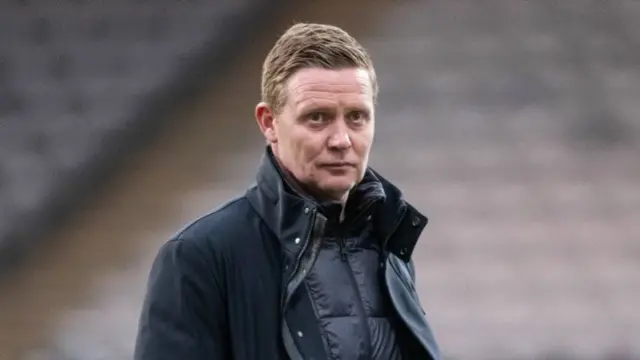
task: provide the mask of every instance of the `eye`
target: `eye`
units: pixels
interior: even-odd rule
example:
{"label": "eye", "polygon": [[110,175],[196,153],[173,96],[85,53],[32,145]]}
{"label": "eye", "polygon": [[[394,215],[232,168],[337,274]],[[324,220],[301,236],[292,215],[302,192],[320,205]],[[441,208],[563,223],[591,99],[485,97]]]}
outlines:
{"label": "eye", "polygon": [[325,121],[326,120],[326,116],[324,113],[320,112],[311,112],[307,117],[309,121],[316,123],[320,123]]}
{"label": "eye", "polygon": [[368,118],[367,114],[361,111],[352,111],[354,112],[350,112],[348,116],[348,120],[355,123],[361,123],[367,120]]}

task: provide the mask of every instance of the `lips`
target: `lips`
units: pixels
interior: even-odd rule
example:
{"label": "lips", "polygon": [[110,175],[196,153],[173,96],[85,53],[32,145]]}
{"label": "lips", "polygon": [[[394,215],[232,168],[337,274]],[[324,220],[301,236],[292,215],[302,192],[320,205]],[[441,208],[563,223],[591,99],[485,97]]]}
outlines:
{"label": "lips", "polygon": [[351,163],[345,162],[337,162],[333,163],[326,163],[321,165],[321,168],[331,173],[338,174],[343,174],[348,173],[352,171],[352,169],[355,169],[355,165]]}
{"label": "lips", "polygon": [[335,162],[331,163],[325,163],[320,166],[324,167],[333,168],[337,168],[354,167],[355,165],[351,163],[345,162]]}

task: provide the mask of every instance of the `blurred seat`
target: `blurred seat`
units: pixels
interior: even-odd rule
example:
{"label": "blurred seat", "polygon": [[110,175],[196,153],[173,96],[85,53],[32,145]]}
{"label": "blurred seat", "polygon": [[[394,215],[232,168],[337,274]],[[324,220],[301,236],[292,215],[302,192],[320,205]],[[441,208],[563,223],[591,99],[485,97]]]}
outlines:
{"label": "blurred seat", "polygon": [[628,1],[579,1],[446,0],[421,2],[401,2],[376,25],[376,33],[363,41],[374,57],[380,86],[380,107],[376,115],[376,141],[371,158],[373,165],[399,183],[416,206],[426,212],[431,221],[414,255],[421,298],[447,354],[452,359],[549,359],[555,350],[569,359],[607,359],[609,351],[618,351],[631,360],[639,357],[640,320],[633,309],[640,296],[640,268],[638,244],[640,209],[640,49],[638,45],[640,2]]}
{"label": "blurred seat", "polygon": [[[38,206],[47,206],[47,199],[89,166],[106,148],[105,144],[116,142],[125,132],[140,128],[142,119],[136,117],[154,93],[172,84],[180,70],[203,49],[217,46],[221,37],[217,32],[235,24],[230,19],[241,14],[248,14],[262,0],[224,1],[209,2],[203,1],[176,2],[172,1],[134,2],[118,0],[106,2],[74,1],[53,4],[47,1],[20,1],[0,0],[0,192],[2,196],[0,208],[4,226],[0,226],[0,249],[9,236],[10,218],[28,219]],[[223,36],[234,36],[230,27]]]}

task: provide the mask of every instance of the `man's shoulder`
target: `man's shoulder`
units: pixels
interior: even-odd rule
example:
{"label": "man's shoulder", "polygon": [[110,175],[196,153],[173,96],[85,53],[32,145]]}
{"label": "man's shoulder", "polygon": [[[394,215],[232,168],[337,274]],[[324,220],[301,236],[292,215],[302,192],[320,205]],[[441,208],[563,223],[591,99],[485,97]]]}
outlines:
{"label": "man's shoulder", "polygon": [[211,212],[207,213],[188,223],[172,237],[171,241],[189,242],[197,247],[204,248],[219,247],[224,246],[227,242],[249,237],[254,236],[259,230],[257,224],[258,218],[254,209],[245,195],[241,195],[231,199]]}

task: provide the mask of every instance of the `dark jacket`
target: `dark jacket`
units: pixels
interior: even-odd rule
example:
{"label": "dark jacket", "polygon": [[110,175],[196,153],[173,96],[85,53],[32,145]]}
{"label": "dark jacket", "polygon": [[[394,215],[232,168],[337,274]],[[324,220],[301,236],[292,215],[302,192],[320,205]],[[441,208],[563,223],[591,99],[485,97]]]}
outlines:
{"label": "dark jacket", "polygon": [[[311,265],[299,292],[308,296],[317,318],[328,359],[376,360],[402,360],[402,350],[397,334],[397,317],[383,283],[385,254],[382,250],[382,239],[377,236],[373,225],[376,220],[376,213],[387,198],[381,183],[372,173],[367,173],[362,181],[350,193],[345,212],[341,204],[333,202],[316,203],[311,197],[307,199],[317,210],[315,215],[314,226],[309,239],[312,254]],[[300,197],[305,197],[304,193],[285,172],[280,172],[289,191]],[[302,337],[306,335],[301,331],[295,331],[295,336]],[[409,353],[403,357],[409,359]]]}
{"label": "dark jacket", "polygon": [[[249,188],[245,194],[192,223],[161,247],[152,267],[140,319],[134,359],[141,360],[182,359],[201,360],[233,359],[237,360],[334,359],[339,347],[327,346],[327,332],[332,325],[323,321],[322,311],[331,313],[329,307],[319,308],[318,297],[313,294],[314,277],[322,276],[314,266],[322,251],[327,223],[331,219],[321,204],[290,191],[268,149],[257,175],[257,185]],[[399,190],[370,168],[362,184],[377,184],[384,195],[371,210],[371,220],[361,225],[372,238],[379,239],[375,253],[380,264],[379,299],[388,301],[384,316],[393,326],[395,338],[406,359],[441,359],[440,353],[417,296],[411,254],[427,219],[404,201]],[[390,326],[379,324],[371,326],[384,334]],[[365,260],[361,255],[354,266],[362,266]],[[342,336],[338,326],[335,334]]]}

